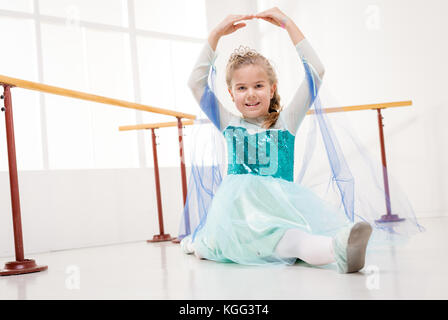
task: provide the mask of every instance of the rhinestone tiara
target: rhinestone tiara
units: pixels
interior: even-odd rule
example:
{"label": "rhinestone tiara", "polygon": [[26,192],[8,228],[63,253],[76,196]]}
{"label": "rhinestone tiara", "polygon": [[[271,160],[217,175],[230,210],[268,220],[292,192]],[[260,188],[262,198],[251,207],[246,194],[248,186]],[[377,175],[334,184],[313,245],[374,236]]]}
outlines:
{"label": "rhinestone tiara", "polygon": [[234,50],[229,59],[229,62],[231,62],[241,57],[246,56],[253,57],[258,55],[258,54],[255,50],[250,48],[246,46],[240,45],[239,47]]}

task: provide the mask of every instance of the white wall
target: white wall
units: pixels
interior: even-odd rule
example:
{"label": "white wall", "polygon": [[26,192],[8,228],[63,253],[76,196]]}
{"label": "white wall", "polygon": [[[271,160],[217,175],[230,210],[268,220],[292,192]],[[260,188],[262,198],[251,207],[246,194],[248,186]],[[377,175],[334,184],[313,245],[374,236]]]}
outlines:
{"label": "white wall", "polygon": [[[448,3],[441,0],[415,1],[394,0],[298,1],[206,1],[207,31],[229,14],[253,13],[276,5],[294,20],[317,51],[326,68],[324,87],[338,105],[350,105],[403,100],[413,100],[413,107],[384,110],[387,159],[390,172],[408,195],[418,217],[440,216],[448,214],[448,199],[444,197],[447,187],[448,171],[444,166],[448,159],[446,144],[448,131],[444,126],[447,99],[443,94],[444,76],[448,68],[443,59],[447,55],[448,46],[444,38],[444,30],[448,30],[448,22],[442,18],[448,7]],[[18,154],[25,149],[31,150],[27,156],[19,157],[19,176],[25,251],[29,253],[149,239],[158,231],[157,213],[149,135],[137,142],[136,135],[125,136],[119,145],[129,146],[129,156],[120,155],[121,162],[108,162],[107,167],[91,166],[88,158],[93,149],[90,145],[84,167],[75,169],[52,170],[51,160],[42,160],[41,136],[42,131],[34,120],[42,115],[37,107],[43,100],[33,95],[14,99],[26,101],[33,118],[26,121],[26,112],[17,111]],[[218,47],[218,80],[223,78],[222,68],[233,49],[242,44],[255,48],[273,60],[278,71],[282,101],[287,102],[304,75],[300,69],[288,73],[295,54],[284,31],[261,22],[250,21],[246,29],[240,30],[231,37],[223,38]],[[177,141],[172,141],[173,152],[160,156],[165,232],[176,236],[182,207],[182,197],[179,169],[176,165],[178,156]],[[8,176],[6,169],[4,124],[0,133],[2,173],[0,171],[0,257],[14,255]],[[367,112],[352,116],[361,138],[379,158],[376,114]],[[38,80],[38,72],[31,62],[35,42],[21,45],[20,63],[24,68],[17,75],[33,81]],[[139,96],[143,102],[150,102],[148,87],[153,85],[144,70],[140,75],[145,83]],[[220,85],[218,91],[226,105],[235,112],[224,86]],[[202,33],[188,54],[193,57],[205,38]],[[21,33],[27,35],[33,23],[18,23],[14,21],[11,26],[25,26]],[[127,88],[124,97],[133,101],[132,89]],[[68,129],[64,134],[76,141],[76,133]],[[177,100],[170,99],[180,110],[185,106]],[[90,118],[98,122],[101,117],[90,113]],[[95,72],[95,64],[89,64],[90,72]],[[121,163],[132,164],[127,168],[120,168]],[[61,79],[62,83],[71,81],[68,74],[66,79]],[[171,142],[166,138],[161,145],[165,146]],[[133,114],[126,122],[137,118]],[[109,153],[117,152],[109,146]],[[14,60],[14,53],[9,53],[9,57]],[[196,107],[189,102],[188,109]],[[8,18],[1,23],[8,25]],[[50,168],[43,166],[48,161]]]}

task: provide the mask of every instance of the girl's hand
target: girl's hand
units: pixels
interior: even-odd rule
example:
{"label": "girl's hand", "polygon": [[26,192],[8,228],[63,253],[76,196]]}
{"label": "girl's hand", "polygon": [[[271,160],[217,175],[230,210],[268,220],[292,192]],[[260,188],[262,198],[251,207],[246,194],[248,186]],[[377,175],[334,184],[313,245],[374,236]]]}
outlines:
{"label": "girl's hand", "polygon": [[281,10],[276,7],[275,7],[273,8],[272,8],[262,12],[255,15],[255,18],[260,18],[273,24],[280,27],[285,28],[287,22],[289,21],[289,17],[284,14]]}
{"label": "girl's hand", "polygon": [[213,29],[212,33],[214,33],[219,37],[230,34],[241,28],[246,26],[246,24],[244,23],[237,23],[237,22],[245,20],[250,20],[254,18],[254,15],[229,15],[219,24]]}
{"label": "girl's hand", "polygon": [[275,7],[262,12],[255,15],[255,18],[259,18],[269,22],[277,26],[284,28],[288,33],[294,45],[296,45],[300,42],[305,38],[303,34],[293,21],[281,11],[276,7]]}
{"label": "girl's hand", "polygon": [[212,49],[215,51],[219,40],[222,36],[230,34],[236,31],[241,28],[246,26],[245,22],[237,23],[244,20],[250,20],[254,18],[254,15],[229,15],[219,24],[212,30],[209,36],[208,41]]}

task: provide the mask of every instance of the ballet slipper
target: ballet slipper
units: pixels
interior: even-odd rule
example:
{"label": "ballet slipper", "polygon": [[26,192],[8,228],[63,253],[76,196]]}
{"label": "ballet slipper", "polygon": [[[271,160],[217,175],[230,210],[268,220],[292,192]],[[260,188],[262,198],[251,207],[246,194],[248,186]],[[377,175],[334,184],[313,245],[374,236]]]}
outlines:
{"label": "ballet slipper", "polygon": [[340,273],[351,273],[359,271],[364,267],[367,244],[373,228],[367,222],[358,222],[352,226],[342,229],[333,239],[333,249],[338,271]]}
{"label": "ballet slipper", "polygon": [[194,253],[195,257],[201,260],[205,260],[205,258],[199,254],[197,250],[195,250]]}
{"label": "ballet slipper", "polygon": [[181,240],[180,244],[182,251],[186,254],[190,254],[194,253],[192,242],[192,238],[191,235],[188,235]]}

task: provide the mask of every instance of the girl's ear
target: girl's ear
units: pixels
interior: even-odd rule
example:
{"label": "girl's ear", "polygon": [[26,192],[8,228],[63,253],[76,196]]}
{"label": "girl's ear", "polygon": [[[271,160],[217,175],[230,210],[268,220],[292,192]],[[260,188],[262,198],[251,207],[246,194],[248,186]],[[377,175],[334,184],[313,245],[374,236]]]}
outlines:
{"label": "girl's ear", "polygon": [[277,85],[274,83],[271,87],[271,96],[270,98],[272,99],[277,88]]}
{"label": "girl's ear", "polygon": [[232,100],[233,102],[234,100],[234,98],[232,93],[230,89],[228,87],[228,92],[230,93]]}

